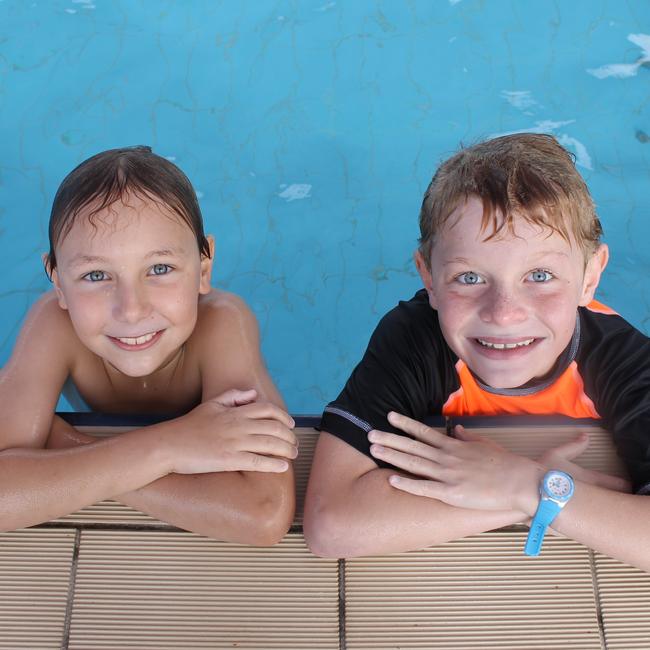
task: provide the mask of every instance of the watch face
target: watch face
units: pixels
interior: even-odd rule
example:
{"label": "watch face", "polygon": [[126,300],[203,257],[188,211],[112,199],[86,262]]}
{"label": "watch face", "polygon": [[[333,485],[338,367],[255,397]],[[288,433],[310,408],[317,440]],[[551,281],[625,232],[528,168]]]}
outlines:
{"label": "watch face", "polygon": [[559,471],[552,471],[547,473],[544,479],[544,487],[548,496],[555,500],[561,501],[565,501],[569,499],[573,492],[573,481],[569,475]]}

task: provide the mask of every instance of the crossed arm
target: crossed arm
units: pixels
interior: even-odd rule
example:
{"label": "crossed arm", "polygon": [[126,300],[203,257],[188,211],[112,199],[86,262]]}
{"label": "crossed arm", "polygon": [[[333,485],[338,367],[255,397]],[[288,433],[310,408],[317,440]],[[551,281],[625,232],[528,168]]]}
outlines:
{"label": "crossed arm", "polygon": [[[286,450],[277,449],[278,458],[251,458],[252,463],[260,462],[260,471],[226,471],[188,474],[170,473],[136,488],[113,497],[119,501],[158,519],[190,531],[227,541],[266,546],[280,541],[291,525],[294,508],[293,474],[290,468],[280,473],[273,465],[266,466],[266,461],[279,462],[279,455],[296,456],[292,449],[295,441],[292,436],[287,442]],[[70,449],[97,444],[98,439],[80,432],[60,418],[55,417],[47,445],[51,449]],[[237,409],[253,401],[257,393],[232,390],[215,399],[224,409]],[[172,423],[179,438],[183,436],[183,422]],[[233,459],[233,466],[246,466],[246,461]],[[269,405],[257,404],[260,412]],[[248,427],[255,426],[255,422],[244,422]],[[292,427],[293,421],[287,417]]]}
{"label": "crossed arm", "polygon": [[[371,460],[329,434],[324,434],[317,451],[306,507],[305,530],[312,549],[318,554],[344,556],[384,553],[419,548],[510,524],[527,522],[535,513],[539,498],[539,479],[548,468],[564,469],[576,478],[575,495],[554,522],[553,530],[610,556],[650,572],[650,554],[646,550],[650,527],[650,500],[643,496],[631,495],[626,481],[580,468],[571,461],[589,444],[584,437],[552,450],[537,462],[509,452],[488,440],[476,437],[458,427],[455,440],[397,413],[388,416],[392,425],[414,436],[415,440],[385,432],[370,431],[371,454],[399,468],[402,472],[378,468]],[[337,476],[333,477],[328,467],[336,467]]]}
{"label": "crossed arm", "polygon": [[[220,316],[220,340],[207,342],[213,353],[222,355],[218,366],[210,356],[205,373],[203,402],[185,416],[102,440],[87,438],[59,420],[51,421],[58,393],[71,367],[69,339],[60,334],[65,331],[66,317],[47,296],[31,311],[9,363],[0,373],[0,398],[5,414],[0,440],[0,530],[10,530],[50,520],[100,500],[123,495],[126,502],[170,523],[224,540],[256,544],[271,544],[283,537],[293,518],[294,494],[291,460],[297,453],[293,424],[260,358],[256,324],[251,314],[241,304],[230,305],[226,317]],[[254,389],[223,396],[224,389],[231,386]],[[50,434],[49,449],[44,448]]]}

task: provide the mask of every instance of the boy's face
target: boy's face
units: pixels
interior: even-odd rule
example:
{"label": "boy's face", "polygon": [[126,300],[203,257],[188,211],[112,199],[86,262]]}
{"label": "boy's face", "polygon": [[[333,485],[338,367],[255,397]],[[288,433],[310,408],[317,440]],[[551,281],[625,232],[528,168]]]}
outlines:
{"label": "boy's face", "polygon": [[590,303],[607,260],[607,248],[603,244],[585,265],[584,254],[575,242],[569,243],[557,233],[531,224],[521,218],[515,220],[515,233],[484,241],[488,234],[481,230],[482,202],[473,197],[456,209],[438,236],[433,247],[430,270],[420,254],[416,252],[416,263],[428,293],[431,306],[437,310],[443,334],[449,346],[483,382],[495,388],[514,388],[547,374],[570,341],[575,327],[577,307]]}
{"label": "boy's face", "polygon": [[197,318],[199,294],[210,292],[211,259],[201,259],[195,236],[189,227],[171,212],[152,201],[129,196],[105,209],[93,217],[95,228],[82,211],[70,231],[58,244],[56,251],[58,266],[52,275],[60,306],[68,311],[75,331],[83,344],[123,374],[133,377],[147,376],[168,363],[175,356],[194,330]]}

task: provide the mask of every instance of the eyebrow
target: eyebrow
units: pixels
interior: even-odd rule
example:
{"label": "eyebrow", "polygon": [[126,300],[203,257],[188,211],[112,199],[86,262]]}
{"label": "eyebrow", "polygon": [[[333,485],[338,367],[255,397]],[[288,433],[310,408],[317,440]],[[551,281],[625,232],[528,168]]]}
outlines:
{"label": "eyebrow", "polygon": [[152,251],[145,255],[145,260],[153,257],[168,257],[181,256],[185,254],[185,250],[181,247],[173,248],[161,249]]}
{"label": "eyebrow", "polygon": [[463,264],[467,265],[471,263],[465,258],[463,258],[457,257],[443,262],[443,266],[446,266],[454,264]]}
{"label": "eyebrow", "polygon": [[[550,256],[567,258],[571,257],[565,252],[549,250],[544,250],[546,251],[541,251],[532,255],[530,260],[535,260],[548,257]],[[450,259],[443,262],[443,266],[447,266],[455,264],[472,265],[471,261],[465,258],[459,257],[454,258]]]}
{"label": "eyebrow", "polygon": [[547,251],[541,251],[531,257],[535,258],[549,256],[558,256],[568,258],[570,257],[567,253],[559,251],[549,250],[545,250]]}
{"label": "eyebrow", "polygon": [[[75,267],[93,264],[105,264],[111,262],[108,258],[83,254],[79,254],[72,258],[68,265],[70,267]],[[170,248],[155,250],[150,252],[145,255],[144,259],[147,259],[159,257],[169,257],[182,256],[186,251],[181,247],[175,248]]]}
{"label": "eyebrow", "polygon": [[73,257],[68,264],[68,266],[73,267],[81,266],[89,264],[100,263],[100,264],[108,262],[107,258],[102,257],[98,256],[92,256],[80,254]]}

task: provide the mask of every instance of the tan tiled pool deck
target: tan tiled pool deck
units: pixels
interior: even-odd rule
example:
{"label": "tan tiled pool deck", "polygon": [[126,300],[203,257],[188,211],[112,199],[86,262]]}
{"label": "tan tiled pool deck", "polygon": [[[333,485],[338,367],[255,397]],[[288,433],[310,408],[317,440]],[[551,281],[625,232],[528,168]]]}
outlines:
{"label": "tan tiled pool deck", "polygon": [[[348,649],[475,648],[634,650],[650,649],[650,576],[561,537],[548,537],[540,558],[524,558],[522,551],[526,532],[522,529],[497,530],[416,552],[344,561],[321,559],[309,553],[302,536],[302,502],[317,432],[308,426],[300,428],[300,455],[296,463],[298,510],[292,530],[280,544],[268,549],[218,542],[174,528],[110,500],[41,526],[0,535],[0,648],[59,649],[224,648]],[[528,425],[476,429],[514,450],[533,456],[582,429],[590,431],[591,445],[578,462],[588,467],[620,474],[621,469],[607,433],[591,425]]]}

